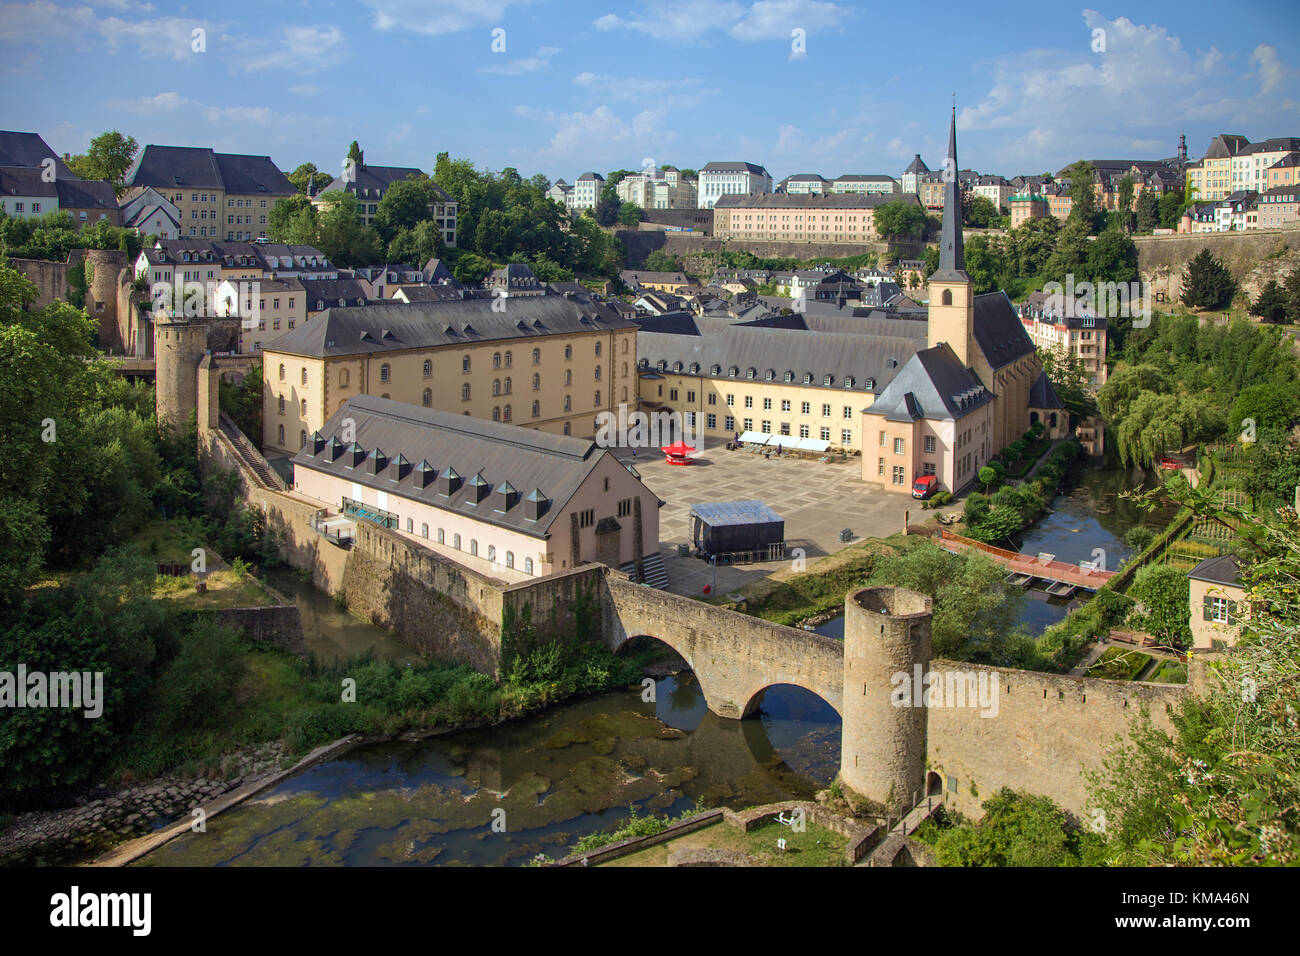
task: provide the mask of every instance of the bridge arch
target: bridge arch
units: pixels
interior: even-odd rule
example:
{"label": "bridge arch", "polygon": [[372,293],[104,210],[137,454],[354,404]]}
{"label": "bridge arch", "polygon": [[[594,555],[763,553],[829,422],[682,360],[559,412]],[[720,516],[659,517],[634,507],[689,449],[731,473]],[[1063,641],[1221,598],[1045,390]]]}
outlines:
{"label": "bridge arch", "polygon": [[811,695],[831,708],[842,722],[843,718],[841,710],[842,702],[838,700],[830,700],[817,690],[802,684],[781,681],[777,681],[756,689],[748,698],[741,711],[742,719],[750,718],[757,714],[768,691],[777,688],[792,687]]}

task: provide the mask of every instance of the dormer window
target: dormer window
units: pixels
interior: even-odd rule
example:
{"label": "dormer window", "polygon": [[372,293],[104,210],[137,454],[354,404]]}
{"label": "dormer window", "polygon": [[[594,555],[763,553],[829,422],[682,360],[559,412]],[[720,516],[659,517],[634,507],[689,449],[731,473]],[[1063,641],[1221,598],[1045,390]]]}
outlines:
{"label": "dormer window", "polygon": [[823,377],[823,386],[828,387],[832,385],[833,381],[833,376],[828,374]]}
{"label": "dormer window", "polygon": [[849,376],[844,380],[843,387],[846,388],[853,388],[855,379],[851,376]]}
{"label": "dormer window", "polygon": [[811,385],[813,377],[811,373],[804,373],[802,380],[803,385]]}
{"label": "dormer window", "polygon": [[728,373],[729,377],[733,378],[737,377],[739,372],[738,367],[734,366],[730,366]]}
{"label": "dormer window", "polygon": [[747,371],[746,375],[747,379],[751,380],[756,378],[756,369],[750,367]]}

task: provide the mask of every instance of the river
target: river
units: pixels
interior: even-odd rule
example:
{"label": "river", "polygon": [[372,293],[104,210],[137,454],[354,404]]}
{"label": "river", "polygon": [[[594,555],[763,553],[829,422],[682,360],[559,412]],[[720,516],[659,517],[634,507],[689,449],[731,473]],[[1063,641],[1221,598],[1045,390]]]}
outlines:
{"label": "river", "polygon": [[[452,732],[416,741],[395,741],[361,746],[288,779],[250,802],[208,821],[206,834],[186,834],[147,856],[138,865],[519,865],[542,853],[557,858],[582,835],[616,827],[636,813],[677,814],[697,806],[744,806],[786,799],[808,798],[831,781],[838,767],[841,719],[829,705],[807,691],[783,685],[768,689],[756,719],[735,722],[710,714],[692,674],[657,679],[653,702],[637,690],[608,693],[555,707],[541,714],[493,727]],[[1053,513],[1021,536],[1022,551],[1050,551],[1065,560],[1092,560],[1100,548],[1110,569],[1131,553],[1123,534],[1138,522],[1158,530],[1167,518],[1145,515],[1115,497],[1129,483],[1123,472],[1078,470],[1068,491],[1052,501]],[[269,582],[303,608],[308,649],[319,656],[346,656],[364,651],[398,659],[413,655],[387,632],[354,619],[289,571],[272,574]],[[1020,621],[1035,634],[1067,613],[1064,603],[1031,592]],[[817,629],[842,637],[842,618]]]}

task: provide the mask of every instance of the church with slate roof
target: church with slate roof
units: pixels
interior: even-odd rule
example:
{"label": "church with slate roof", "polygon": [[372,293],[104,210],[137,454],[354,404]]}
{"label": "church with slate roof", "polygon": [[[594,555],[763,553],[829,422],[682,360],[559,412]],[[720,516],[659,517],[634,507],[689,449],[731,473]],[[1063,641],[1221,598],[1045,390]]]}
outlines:
{"label": "church with slate roof", "polygon": [[939,268],[929,279],[927,347],[911,356],[862,417],[863,480],[904,492],[922,475],[936,475],[937,490],[959,491],[977,478],[979,468],[1038,421],[1051,439],[1069,434],[1068,415],[1043,369],[1032,342],[1005,291],[976,295],[965,265],[957,160],[954,108],[945,170],[955,171],[946,181]]}

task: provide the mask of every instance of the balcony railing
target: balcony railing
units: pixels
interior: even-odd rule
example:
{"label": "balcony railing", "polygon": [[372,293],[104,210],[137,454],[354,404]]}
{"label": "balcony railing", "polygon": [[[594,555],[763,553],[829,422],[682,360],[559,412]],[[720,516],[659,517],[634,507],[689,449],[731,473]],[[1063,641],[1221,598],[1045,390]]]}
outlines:
{"label": "balcony railing", "polygon": [[346,497],[342,498],[342,510],[344,514],[370,522],[384,528],[392,530],[398,527],[399,519],[398,515],[365,504]]}

